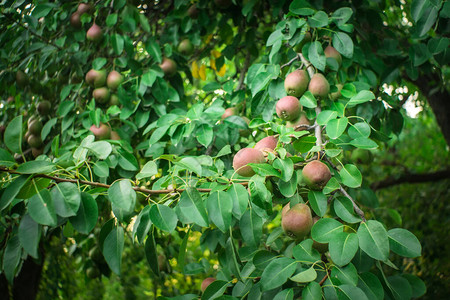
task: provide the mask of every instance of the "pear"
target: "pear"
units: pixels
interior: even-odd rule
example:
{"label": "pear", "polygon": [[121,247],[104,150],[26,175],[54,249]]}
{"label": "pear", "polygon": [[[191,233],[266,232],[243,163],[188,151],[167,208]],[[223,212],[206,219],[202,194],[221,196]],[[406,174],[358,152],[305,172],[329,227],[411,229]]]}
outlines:
{"label": "pear", "polygon": [[298,203],[286,211],[285,210],[284,216],[282,213],[282,227],[286,234],[292,238],[301,239],[307,235],[310,231],[313,224],[311,212],[310,208],[306,204]]}

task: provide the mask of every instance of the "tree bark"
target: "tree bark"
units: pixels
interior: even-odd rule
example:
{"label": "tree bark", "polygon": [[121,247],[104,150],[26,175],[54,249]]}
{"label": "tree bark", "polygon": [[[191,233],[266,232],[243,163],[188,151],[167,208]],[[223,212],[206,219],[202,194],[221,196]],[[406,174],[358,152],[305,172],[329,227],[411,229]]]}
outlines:
{"label": "tree bark", "polygon": [[429,75],[423,75],[418,78],[414,83],[420,89],[422,93],[427,99],[435,115],[438,124],[445,139],[448,146],[450,146],[450,118],[449,120],[450,112],[450,93],[446,90],[445,85],[439,77],[439,76],[435,74]]}
{"label": "tree bark", "polygon": [[41,264],[37,264],[32,257],[28,256],[26,260],[25,260],[18,276],[15,278],[13,288],[12,286],[13,298],[15,300],[32,300],[36,299],[37,294],[41,277],[43,265],[43,258]]}
{"label": "tree bark", "polygon": [[378,182],[373,183],[370,187],[374,190],[376,190],[404,183],[421,183],[425,182],[436,181],[446,179],[450,179],[450,170],[442,170],[435,172],[431,173],[417,174],[405,174],[398,177],[389,177],[385,179]]}

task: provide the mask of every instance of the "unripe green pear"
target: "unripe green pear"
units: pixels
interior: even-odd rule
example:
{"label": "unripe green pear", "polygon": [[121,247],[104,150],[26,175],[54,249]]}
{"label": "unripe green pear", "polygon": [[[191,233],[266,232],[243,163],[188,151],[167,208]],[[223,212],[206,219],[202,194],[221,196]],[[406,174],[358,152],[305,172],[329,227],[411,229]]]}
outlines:
{"label": "unripe green pear", "polygon": [[327,58],[332,58],[336,60],[339,66],[341,66],[342,62],[342,57],[340,53],[333,47],[329,45],[325,48],[324,53]]}
{"label": "unripe green pear", "polygon": [[321,74],[319,73],[315,73],[317,74],[314,74],[309,83],[308,89],[315,97],[324,98],[328,95],[330,88],[330,86],[326,78]]}
{"label": "unripe green pear", "polygon": [[118,96],[116,94],[112,94],[110,97],[109,105],[111,106],[115,105],[119,105],[120,103]]}
{"label": "unripe green pear", "polygon": [[101,140],[110,138],[111,131],[109,126],[105,125],[107,124],[100,123],[98,128],[95,124],[90,127],[90,131],[94,134],[95,137]]}
{"label": "unripe green pear", "polygon": [[265,158],[263,152],[257,149],[251,148],[243,148],[237,152],[233,159],[233,167],[236,172],[240,175],[244,177],[252,177],[255,173],[251,167],[246,164],[252,163],[256,163],[256,164],[265,162]]}
{"label": "unripe green pear", "polygon": [[97,246],[93,246],[95,247],[91,248],[88,254],[89,256],[94,262],[99,263],[103,262],[104,258],[103,259],[103,255],[99,247]]}
{"label": "unripe green pear", "polygon": [[101,28],[95,22],[88,30],[86,34],[86,35],[87,40],[94,41],[92,42],[97,42],[101,40],[103,36],[103,32]]}
{"label": "unripe green pear", "polygon": [[34,148],[32,147],[31,149],[33,157],[35,158],[42,154],[43,154],[43,148]]}
{"label": "unripe green pear", "polygon": [[293,96],[298,98],[302,96],[307,89],[308,87],[309,81],[309,77],[308,73],[304,70],[295,70],[286,76],[284,83],[284,85],[287,95]]}
{"label": "unripe green pear", "polygon": [[283,120],[287,121],[291,121],[297,119],[300,115],[302,108],[299,101],[296,97],[290,96],[286,96],[282,98],[276,103],[276,112],[278,116],[279,117]]}
{"label": "unripe green pear", "polygon": [[273,136],[269,136],[262,139],[255,144],[254,149],[263,150],[270,149],[268,150],[273,150],[276,148],[278,141],[279,140],[275,137]]}
{"label": "unripe green pear", "polygon": [[292,238],[301,239],[309,233],[311,229],[313,224],[311,212],[310,208],[306,204],[298,203],[286,211],[282,217],[282,227],[286,234]]}
{"label": "unripe green pear", "polygon": [[16,82],[18,86],[23,88],[24,87],[28,85],[29,80],[27,74],[20,70],[18,70],[16,74]]}
{"label": "unripe green pear", "polygon": [[42,122],[36,119],[35,119],[29,123],[28,126],[28,131],[30,134],[39,135],[40,135],[42,130],[43,126]]}
{"label": "unripe green pear", "polygon": [[217,279],[213,277],[208,277],[203,280],[201,284],[201,289],[203,293],[209,285]]}
{"label": "unripe green pear", "polygon": [[177,71],[177,66],[174,60],[173,60],[169,58],[164,58],[161,64],[160,63],[160,68],[161,68],[165,76],[173,76]]}
{"label": "unripe green pear", "polygon": [[51,110],[51,105],[50,101],[46,100],[43,100],[37,104],[36,109],[39,115],[44,116],[50,115],[49,114]]}
{"label": "unripe green pear", "polygon": [[93,96],[96,102],[102,104],[103,104],[109,101],[110,97],[110,93],[109,89],[105,87],[100,87],[102,88],[97,88],[93,90]]}
{"label": "unripe green pear", "polygon": [[189,39],[185,39],[181,41],[178,46],[178,52],[179,52],[185,55],[189,55],[193,53],[194,47],[190,40]]}
{"label": "unripe green pear", "polygon": [[373,159],[372,154],[369,150],[358,148],[354,150],[351,155],[351,161],[360,164],[367,164],[371,163]]}
{"label": "unripe green pear", "polygon": [[106,81],[107,83],[108,88],[113,89],[111,90],[116,90],[121,83],[123,82],[123,76],[118,72],[114,70],[109,73]]}
{"label": "unripe green pear", "polygon": [[101,274],[99,270],[97,269],[99,268],[93,267],[89,267],[86,271],[86,273],[87,277],[92,279],[99,278],[97,277],[101,276]]}
{"label": "unripe green pear", "polygon": [[30,147],[35,148],[40,148],[42,145],[42,140],[40,136],[41,135],[37,135],[31,134],[30,135],[27,140],[27,144],[28,143]]}
{"label": "unripe green pear", "polygon": [[303,179],[306,185],[310,188],[316,190],[321,190],[327,183],[331,178],[331,173],[327,165],[317,160],[315,160],[310,162],[304,167],[302,171]]}

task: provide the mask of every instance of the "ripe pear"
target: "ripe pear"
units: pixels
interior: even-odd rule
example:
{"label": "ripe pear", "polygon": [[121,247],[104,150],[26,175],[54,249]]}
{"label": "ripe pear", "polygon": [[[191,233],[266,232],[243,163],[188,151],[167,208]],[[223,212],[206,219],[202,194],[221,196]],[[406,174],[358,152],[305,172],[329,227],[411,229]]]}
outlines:
{"label": "ripe pear", "polygon": [[327,165],[317,160],[315,160],[310,162],[304,167],[302,171],[303,179],[307,186],[312,189],[317,190],[321,190],[327,183],[331,178],[331,173]]}
{"label": "ripe pear", "polygon": [[190,40],[189,39],[185,39],[181,41],[178,46],[178,52],[179,52],[185,55],[189,55],[193,53],[194,47]]}
{"label": "ripe pear", "polygon": [[222,121],[223,120],[229,117],[229,116],[236,115],[236,108],[234,107],[229,108],[225,109],[225,111],[221,117]]}
{"label": "ripe pear", "polygon": [[102,88],[97,88],[93,90],[93,96],[97,104],[98,103],[103,104],[109,101],[110,97],[110,93],[109,89],[105,87],[100,87]]}
{"label": "ripe pear", "polygon": [[109,88],[113,90],[116,90],[119,85],[123,82],[123,76],[118,72],[114,70],[109,73],[106,81]]}
{"label": "ripe pear", "polygon": [[309,119],[307,118],[305,113],[303,112],[302,112],[299,118],[295,120],[291,121],[289,121],[286,123],[286,127],[290,128],[294,128],[301,125],[307,125],[307,126],[311,125],[311,123]]}
{"label": "ripe pear", "polygon": [[101,40],[103,36],[103,32],[101,28],[95,22],[88,30],[86,34],[86,35],[87,40],[94,41],[92,42],[97,42]]}
{"label": "ripe pear", "polygon": [[75,12],[71,15],[70,20],[70,24],[75,28],[81,28],[82,24],[81,19],[81,15],[77,12]]}
{"label": "ripe pear", "polygon": [[110,138],[112,140],[121,140],[121,138],[119,134],[115,131],[111,131]]}
{"label": "ripe pear", "polygon": [[286,211],[284,215],[282,213],[282,227],[286,234],[292,238],[301,239],[309,233],[311,229],[313,224],[311,212],[310,208],[306,204],[298,203]]}
{"label": "ripe pear", "polygon": [[251,167],[246,164],[252,163],[256,163],[256,164],[265,162],[265,158],[263,152],[257,149],[251,148],[243,148],[237,152],[233,159],[233,167],[236,172],[240,175],[244,177],[252,177],[255,173]]}
{"label": "ripe pear", "polygon": [[105,125],[107,124],[100,123],[98,128],[95,124],[90,127],[90,131],[94,134],[95,137],[101,140],[110,138],[111,131],[109,126]]}
{"label": "ripe pear", "polygon": [[254,149],[263,150],[267,149],[272,150],[273,150],[276,148],[278,141],[279,140],[275,137],[273,136],[269,136],[262,139],[255,144]]}
{"label": "ripe pear", "polygon": [[98,88],[96,87],[101,87],[105,85],[106,81],[106,71],[104,70],[96,70],[92,69],[86,74],[85,79],[86,81],[89,85]]}
{"label": "ripe pear", "polygon": [[282,98],[276,103],[276,112],[278,116],[279,117],[283,120],[287,121],[291,121],[297,119],[300,115],[302,108],[299,101],[296,97],[290,96],[286,96]]}
{"label": "ripe pear", "polygon": [[50,113],[51,109],[51,105],[50,101],[46,100],[43,100],[37,104],[36,109],[39,115],[43,116],[47,116]]}
{"label": "ripe pear", "polygon": [[188,16],[193,19],[197,19],[199,14],[199,12],[197,8],[196,4],[194,4],[190,6],[187,12]]}
{"label": "ripe pear", "polygon": [[314,74],[309,83],[308,89],[315,97],[324,98],[328,95],[330,88],[330,86],[326,78],[321,74],[319,73],[315,73],[317,74]]}
{"label": "ripe pear", "polygon": [[342,57],[340,53],[333,47],[329,45],[325,48],[324,53],[327,58],[332,58],[336,60],[339,66],[341,66],[342,62]]}
{"label": "ripe pear", "polygon": [[91,4],[87,3],[79,3],[77,10],[77,13],[81,14],[80,15],[80,16],[85,13],[86,13],[90,14],[93,10],[93,6]]}
{"label": "ripe pear", "polygon": [[203,293],[209,285],[217,279],[213,277],[208,277],[203,280],[201,284],[201,289]]}
{"label": "ripe pear", "polygon": [[173,60],[169,58],[164,58],[161,64],[160,63],[160,67],[164,73],[165,76],[173,76],[177,71],[177,66],[174,60]]}
{"label": "ripe pear", "polygon": [[307,89],[308,87],[309,81],[309,77],[308,73],[304,70],[295,70],[286,76],[284,83],[284,85],[287,95],[293,96],[298,98],[302,96]]}

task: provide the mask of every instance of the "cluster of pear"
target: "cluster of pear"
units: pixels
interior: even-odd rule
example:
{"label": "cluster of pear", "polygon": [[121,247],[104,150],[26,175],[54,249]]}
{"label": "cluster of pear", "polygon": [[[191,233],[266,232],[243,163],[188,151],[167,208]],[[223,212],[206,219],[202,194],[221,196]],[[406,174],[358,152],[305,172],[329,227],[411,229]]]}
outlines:
{"label": "cluster of pear", "polygon": [[[81,17],[84,13],[85,14],[91,15],[94,9],[93,5],[89,3],[79,3],[79,4],[76,11],[71,15],[70,20],[71,25],[75,28],[80,29],[82,26]],[[93,41],[96,42],[101,40],[103,36],[103,32],[100,26],[99,26],[94,22],[92,26],[87,30],[86,35],[87,40]]]}
{"label": "cluster of pear", "polygon": [[111,94],[111,90],[116,91],[118,87],[123,81],[123,76],[118,72],[114,70],[110,72],[106,77],[106,70],[98,70],[92,69],[86,74],[85,78],[86,82],[94,89],[92,94],[97,104],[105,104],[109,102],[109,105],[119,105],[119,99],[116,94]]}

